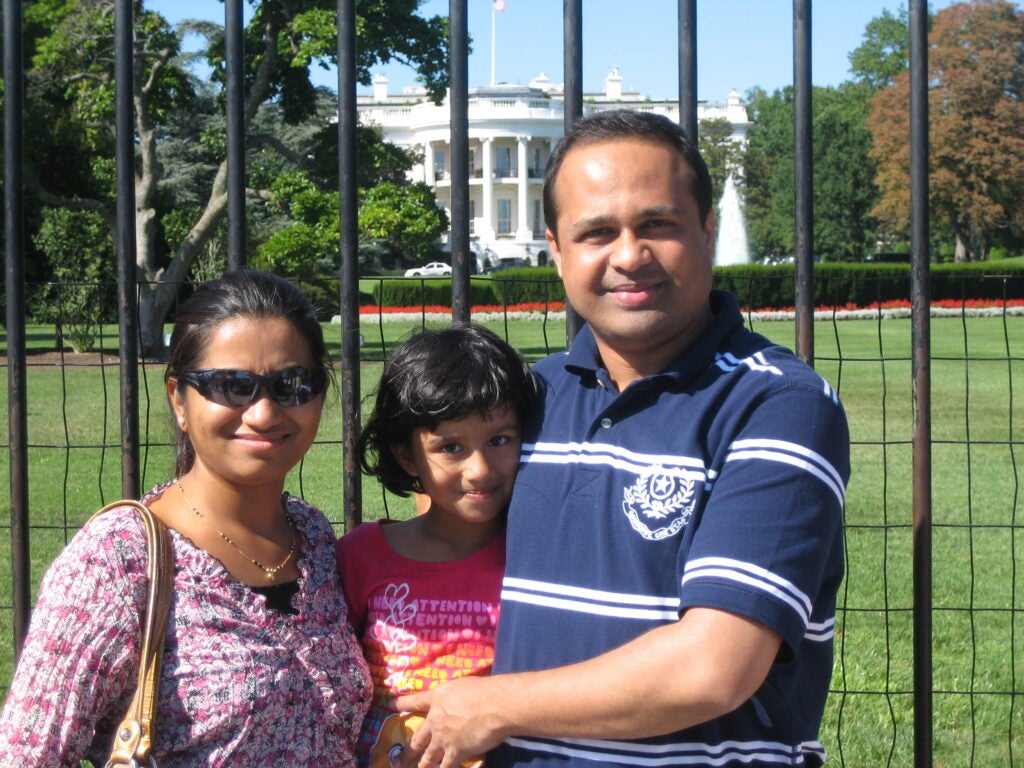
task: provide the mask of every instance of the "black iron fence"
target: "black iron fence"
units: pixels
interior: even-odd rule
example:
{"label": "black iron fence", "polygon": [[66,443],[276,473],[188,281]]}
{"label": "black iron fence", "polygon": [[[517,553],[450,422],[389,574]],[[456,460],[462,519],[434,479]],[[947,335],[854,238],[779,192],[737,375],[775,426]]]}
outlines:
{"label": "black iron fence", "polygon": [[[934,308],[930,300],[927,203],[926,2],[911,0],[911,21],[913,251],[906,307],[874,307],[854,316],[828,309],[828,296],[813,296],[810,100],[811,1],[794,0],[797,203],[794,311],[784,316],[749,312],[753,328],[793,348],[835,384],[851,415],[854,466],[847,506],[847,573],[837,625],[837,660],[823,738],[835,765],[1015,765],[1024,756],[1024,582],[1020,450],[1024,328],[1019,306],[999,299],[980,309],[967,299]],[[117,0],[119,196],[117,326],[100,328],[95,352],[79,355],[53,339],[54,330],[27,323],[21,193],[21,2],[4,0],[6,383],[9,522],[0,527],[0,548],[11,553],[11,579],[0,584],[0,685],[6,685],[41,573],[85,517],[101,503],[165,480],[170,467],[161,369],[138,358],[137,279],[134,263],[130,78],[131,1]],[[364,517],[405,513],[375,489],[364,490],[349,448],[359,422],[362,381],[374,382],[376,360],[409,324],[477,320],[493,324],[534,358],[563,347],[579,325],[574,313],[543,312],[540,320],[474,317],[469,301],[469,246],[466,0],[451,1],[452,313],[439,317],[360,321],[355,224],[355,0],[338,0],[339,116],[342,266],[336,284],[341,310],[333,337],[341,382],[340,400],[329,408],[319,441],[296,474],[294,490],[328,511],[339,526],[351,526]],[[680,117],[683,127],[696,134],[696,0],[679,0]],[[582,0],[564,0],[566,122],[582,115]],[[229,178],[229,266],[238,266],[244,240],[244,176],[238,159],[238,101],[228,98],[230,152],[235,158]],[[226,0],[229,91],[243,87],[235,41],[241,25],[240,0]]]}

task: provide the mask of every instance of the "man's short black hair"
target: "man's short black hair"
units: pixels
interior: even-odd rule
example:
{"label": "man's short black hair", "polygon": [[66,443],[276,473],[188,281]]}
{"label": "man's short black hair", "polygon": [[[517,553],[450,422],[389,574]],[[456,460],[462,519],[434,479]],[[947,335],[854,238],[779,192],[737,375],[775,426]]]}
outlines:
{"label": "man's short black hair", "polygon": [[701,225],[705,223],[712,208],[712,184],[708,169],[696,145],[677,123],[661,115],[624,109],[593,113],[576,121],[549,157],[544,175],[543,204],[546,227],[557,236],[558,207],[555,192],[557,177],[566,155],[576,147],[628,139],[666,145],[677,152],[694,173],[693,194],[697,202]]}

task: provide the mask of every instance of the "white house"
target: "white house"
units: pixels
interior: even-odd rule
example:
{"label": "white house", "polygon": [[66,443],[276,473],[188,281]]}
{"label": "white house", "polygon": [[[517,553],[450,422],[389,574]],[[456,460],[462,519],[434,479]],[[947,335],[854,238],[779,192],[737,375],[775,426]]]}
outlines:
{"label": "white house", "polygon": [[[526,86],[499,84],[469,90],[468,112],[470,159],[470,197],[471,241],[481,267],[501,259],[525,258],[534,264],[548,263],[542,208],[543,171],[550,151],[563,134],[563,89],[541,74]],[[399,94],[388,93],[388,79],[380,74],[374,80],[372,93],[359,96],[357,100],[361,122],[381,126],[386,140],[416,153],[424,161],[412,170],[412,180],[427,182],[435,191],[438,202],[450,212],[451,198],[450,157],[450,109],[448,103],[434,105],[421,87],[407,87]],[[584,95],[583,114],[622,107],[659,113],[679,121],[678,102],[653,100],[622,90],[622,79],[617,68],[607,74],[604,92]],[[725,105],[702,103],[698,104],[698,120],[726,117],[732,124],[734,141],[745,143],[749,121],[739,93],[732,91]]]}

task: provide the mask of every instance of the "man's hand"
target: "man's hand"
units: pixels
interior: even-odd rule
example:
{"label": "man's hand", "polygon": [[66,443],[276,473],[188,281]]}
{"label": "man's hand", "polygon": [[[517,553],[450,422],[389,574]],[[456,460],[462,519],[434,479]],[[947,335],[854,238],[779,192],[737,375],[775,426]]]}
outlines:
{"label": "man's hand", "polygon": [[400,711],[427,712],[426,720],[411,738],[410,747],[402,753],[400,768],[434,768],[456,768],[466,761],[478,760],[479,756],[501,743],[507,735],[498,719],[487,714],[494,704],[493,697],[488,693],[490,678],[470,676],[453,680],[428,692],[397,697],[394,704]]}

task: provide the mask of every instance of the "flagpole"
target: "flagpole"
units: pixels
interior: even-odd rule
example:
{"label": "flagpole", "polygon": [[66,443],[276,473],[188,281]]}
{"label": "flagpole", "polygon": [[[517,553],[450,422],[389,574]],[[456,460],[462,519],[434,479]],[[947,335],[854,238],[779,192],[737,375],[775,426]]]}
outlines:
{"label": "flagpole", "polygon": [[496,86],[496,18],[497,10],[494,2],[492,2],[491,41],[491,69],[490,86]]}

